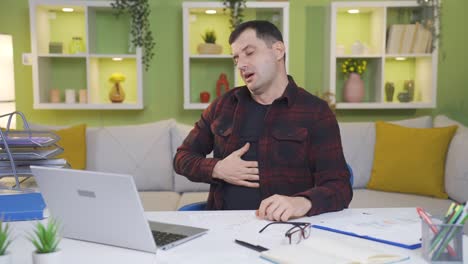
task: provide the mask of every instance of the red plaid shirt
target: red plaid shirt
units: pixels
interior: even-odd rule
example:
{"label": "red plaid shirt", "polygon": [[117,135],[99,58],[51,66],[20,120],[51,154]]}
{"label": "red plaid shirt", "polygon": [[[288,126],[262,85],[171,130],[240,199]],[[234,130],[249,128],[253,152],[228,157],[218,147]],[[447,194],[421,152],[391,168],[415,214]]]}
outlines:
{"label": "red plaid shirt", "polygon": [[[350,183],[350,177],[343,154],[338,124],[334,115],[326,103],[296,85],[290,76],[289,83],[283,95],[272,103],[265,117],[264,130],[258,141],[258,160],[260,180],[260,192],[263,199],[275,194],[307,197],[312,203],[312,207],[307,215],[314,215],[326,212],[342,210],[347,207],[352,198],[352,189]],[[178,149],[174,159],[174,167],[176,172],[195,182],[211,183],[207,209],[222,209],[223,204],[223,181],[212,178],[212,172],[215,165],[218,161],[226,157],[239,147],[239,132],[240,125],[248,114],[239,102],[250,96],[248,89],[244,86],[232,90],[215,100],[202,114],[201,118]],[[215,158],[205,158],[212,150]]]}

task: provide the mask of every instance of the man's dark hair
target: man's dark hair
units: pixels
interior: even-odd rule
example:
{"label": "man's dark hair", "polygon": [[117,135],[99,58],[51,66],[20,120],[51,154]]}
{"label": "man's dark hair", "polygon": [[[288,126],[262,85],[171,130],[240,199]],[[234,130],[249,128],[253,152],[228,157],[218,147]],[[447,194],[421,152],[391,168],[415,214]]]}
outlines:
{"label": "man's dark hair", "polygon": [[229,44],[232,44],[244,31],[248,29],[252,29],[256,31],[257,38],[262,39],[267,45],[269,47],[276,42],[279,41],[283,42],[283,38],[281,33],[277,27],[273,24],[268,21],[260,20],[253,20],[249,21],[239,24],[230,35],[229,40]]}

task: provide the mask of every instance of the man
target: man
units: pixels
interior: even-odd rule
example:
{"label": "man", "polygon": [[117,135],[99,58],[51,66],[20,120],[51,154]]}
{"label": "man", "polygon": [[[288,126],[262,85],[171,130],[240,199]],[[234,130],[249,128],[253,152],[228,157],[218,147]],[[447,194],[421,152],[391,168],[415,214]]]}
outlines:
{"label": "man", "polygon": [[[337,211],[347,207],[352,197],[349,175],[343,153],[337,121],[327,103],[297,86],[291,77],[287,75],[285,64],[285,47],[280,31],[272,24],[266,21],[249,21],[238,26],[230,35],[229,42],[232,48],[234,61],[246,86],[236,88],[228,92],[211,103],[177,151],[174,161],[175,171],[193,181],[211,183],[207,209],[226,210],[257,209],[258,218],[280,221],[332,211]],[[214,158],[204,158],[213,150]]]}

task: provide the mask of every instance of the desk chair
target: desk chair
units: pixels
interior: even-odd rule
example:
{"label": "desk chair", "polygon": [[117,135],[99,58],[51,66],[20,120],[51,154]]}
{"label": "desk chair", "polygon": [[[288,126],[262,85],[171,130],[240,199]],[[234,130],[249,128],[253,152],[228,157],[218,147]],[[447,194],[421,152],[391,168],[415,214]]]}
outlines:
{"label": "desk chair", "polygon": [[[197,203],[193,203],[185,205],[178,209],[178,211],[196,211],[205,210],[206,206],[206,202],[195,202]],[[348,163],[347,165],[350,175],[350,181],[352,187],[353,185],[354,178],[352,169]]]}

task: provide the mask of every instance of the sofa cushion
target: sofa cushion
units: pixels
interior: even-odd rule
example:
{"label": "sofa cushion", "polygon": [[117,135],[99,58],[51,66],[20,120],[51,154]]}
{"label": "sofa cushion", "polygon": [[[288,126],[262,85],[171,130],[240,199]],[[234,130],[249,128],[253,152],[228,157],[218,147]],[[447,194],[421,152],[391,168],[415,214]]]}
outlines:
{"label": "sofa cushion", "polygon": [[66,159],[73,169],[85,169],[86,165],[87,155],[87,130],[90,130],[86,126],[86,124],[82,124],[71,126],[52,126],[29,123],[29,127],[31,130],[42,131],[49,131],[51,130],[58,135],[61,139],[56,143],[65,150],[62,153],[54,158],[61,158]]}
{"label": "sofa cushion", "polygon": [[[207,183],[193,182],[187,179],[186,177],[176,173],[177,172],[173,171],[174,177],[174,190],[177,192],[185,192],[208,191],[210,186]],[[177,123],[171,127],[171,134],[172,158],[175,156],[177,149],[183,142],[186,137],[193,127],[193,126]],[[209,157],[212,156],[212,153],[207,156]]]}
{"label": "sofa cushion", "polygon": [[450,144],[447,155],[445,170],[445,188],[450,198],[462,203],[463,202],[468,201],[468,164],[467,160],[468,154],[468,127],[464,126],[460,123],[440,115],[434,119],[434,127],[443,127],[453,125],[457,125],[459,126]]}
{"label": "sofa cushion", "polygon": [[424,129],[416,128],[409,128],[393,124],[382,122],[376,122],[376,135],[375,152],[371,178],[367,186],[369,189],[426,195],[441,198],[448,198],[444,186],[444,168],[446,155],[449,144],[458,126],[453,126],[441,128],[428,128]]}
{"label": "sofa cushion", "polygon": [[87,155],[86,150],[86,124],[82,124],[66,128],[53,131],[61,138],[57,143],[57,144],[64,149],[64,152],[53,158],[62,158],[66,160],[70,164],[72,169],[85,169],[86,165],[86,159]]}
{"label": "sofa cushion", "polygon": [[181,197],[177,206],[177,209],[188,204],[190,204],[200,202],[206,202],[208,198],[208,192],[186,192],[182,194],[181,193]]}
{"label": "sofa cushion", "polygon": [[348,208],[378,208],[401,207],[421,207],[435,216],[438,217],[444,216],[452,201],[447,199],[441,199],[418,195],[397,193],[362,189],[353,190],[353,198]]}
{"label": "sofa cushion", "polygon": [[100,127],[88,132],[87,136],[88,151],[87,170],[119,173],[133,175],[138,190],[145,190],[160,191],[173,189],[173,175],[171,151],[170,138],[170,128],[175,120],[164,120],[156,122],[138,125]]}
{"label": "sofa cushion", "polygon": [[[353,188],[365,188],[370,178],[374,154],[375,134],[375,126],[373,122],[340,122],[339,124],[343,150],[347,163],[352,167],[354,178]],[[432,127],[432,118],[429,116],[426,116],[417,118],[390,122],[391,123],[397,124],[408,127],[421,128],[427,128]]]}
{"label": "sofa cushion", "polygon": [[143,207],[145,211],[172,211],[176,210],[179,202],[180,196],[177,192],[157,191],[152,191],[150,192],[139,192],[139,194]]}

